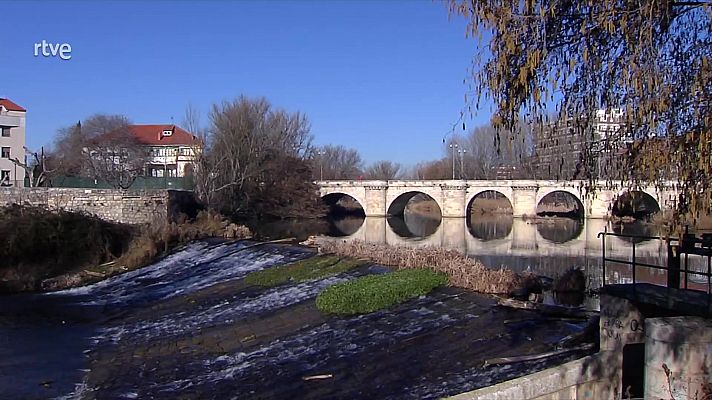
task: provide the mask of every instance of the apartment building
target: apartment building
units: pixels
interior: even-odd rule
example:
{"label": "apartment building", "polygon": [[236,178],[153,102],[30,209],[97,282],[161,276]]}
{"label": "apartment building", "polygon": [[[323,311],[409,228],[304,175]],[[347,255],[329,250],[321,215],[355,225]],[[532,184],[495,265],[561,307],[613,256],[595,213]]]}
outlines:
{"label": "apartment building", "polygon": [[585,168],[594,175],[601,176],[611,169],[607,166],[625,141],[620,135],[621,129],[624,125],[622,110],[618,109],[596,111],[593,122],[580,118],[570,118],[559,120],[544,127],[541,131],[536,133],[534,145],[534,160],[536,177],[544,179],[571,179],[580,178]]}
{"label": "apartment building", "polygon": [[17,159],[24,162],[25,158],[26,118],[26,110],[9,99],[5,98],[0,98],[0,186],[24,186],[25,174],[25,170],[11,161],[11,159]]}

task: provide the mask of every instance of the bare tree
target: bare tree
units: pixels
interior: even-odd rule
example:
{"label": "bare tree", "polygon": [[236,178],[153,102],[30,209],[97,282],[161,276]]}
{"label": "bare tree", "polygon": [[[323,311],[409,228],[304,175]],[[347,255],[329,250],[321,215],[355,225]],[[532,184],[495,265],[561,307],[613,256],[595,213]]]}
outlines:
{"label": "bare tree", "polygon": [[358,151],[354,149],[349,149],[341,145],[334,146],[332,145],[325,145],[325,146],[313,148],[310,154],[313,166],[314,179],[335,180],[352,179],[356,179],[362,176],[363,172],[363,162]]}
{"label": "bare tree", "polygon": [[94,133],[83,149],[84,156],[91,175],[96,178],[106,182],[117,189],[128,189],[137,178],[145,173],[145,166],[149,155],[148,148],[137,140],[130,130],[128,125],[124,125],[113,130],[99,134]]}
{"label": "bare tree", "polygon": [[[304,157],[309,153],[311,138],[308,120],[303,114],[276,109],[264,98],[252,99],[242,96],[232,101],[214,105],[210,115],[211,125],[205,143],[205,149],[197,167],[196,188],[199,195],[209,206],[229,215],[237,216],[247,214],[290,216],[297,210],[307,213],[316,207],[318,198],[316,188],[309,178],[311,171]],[[299,182],[288,182],[277,177],[289,175]],[[287,168],[291,171],[280,171],[279,168]],[[306,170],[306,182],[302,179]]]}
{"label": "bare tree", "polygon": [[[80,176],[98,178],[95,170],[87,152],[89,148],[98,147],[104,140],[107,144],[111,141],[127,135],[130,122],[127,117],[120,115],[113,115],[95,114],[73,125],[59,129],[52,151],[52,158],[58,163],[58,168],[54,175],[73,176]],[[102,137],[113,132],[117,132],[110,140]]]}
{"label": "bare tree", "polygon": [[389,180],[398,179],[400,176],[401,168],[400,164],[385,160],[381,160],[383,161],[378,161],[373,164],[367,169],[365,173],[365,177],[369,179],[384,180]]}
{"label": "bare tree", "polygon": [[24,169],[28,178],[29,178],[30,187],[37,187],[44,186],[52,174],[57,171],[58,167],[51,168],[49,165],[48,158],[45,154],[44,147],[41,148],[40,152],[32,152],[29,148],[24,147],[26,154],[32,156],[33,158],[31,163],[19,160],[17,157],[10,160],[12,162],[16,165]]}
{"label": "bare tree", "polygon": [[451,176],[449,159],[447,157],[442,159],[433,161],[421,162],[414,167],[414,178],[420,180],[435,180],[450,179]]}

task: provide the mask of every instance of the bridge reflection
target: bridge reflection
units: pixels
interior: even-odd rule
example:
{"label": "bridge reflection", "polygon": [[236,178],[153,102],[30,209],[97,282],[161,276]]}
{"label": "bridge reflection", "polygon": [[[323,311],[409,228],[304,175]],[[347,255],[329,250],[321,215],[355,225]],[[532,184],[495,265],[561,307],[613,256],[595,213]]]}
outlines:
{"label": "bridge reflection", "polygon": [[[616,224],[600,219],[588,219],[548,218],[529,220],[503,215],[477,216],[468,222],[467,218],[445,218],[435,220],[407,214],[403,217],[369,217],[334,222],[335,227],[349,227],[351,233],[340,235],[342,240],[355,240],[401,246],[436,246],[457,250],[480,260],[489,267],[504,267],[519,271],[530,270],[553,278],[572,267],[583,268],[589,277],[589,285],[593,287],[601,286],[601,242],[597,234],[605,230],[648,235],[656,234],[651,226],[642,223]],[[657,240],[638,240],[636,244],[636,260],[665,266],[666,258],[666,248],[664,242]],[[632,256],[632,242],[621,238],[611,237],[606,240],[606,253],[608,257],[630,260]],[[627,283],[632,277],[629,267],[622,265],[608,265],[606,282]],[[636,273],[638,280],[666,284],[665,272],[639,268]],[[358,229],[353,229],[359,223]]]}
{"label": "bridge reflection", "polygon": [[[649,225],[638,223],[618,225],[599,219],[578,220],[565,218],[549,218],[530,220],[505,216],[489,216],[477,219],[468,224],[466,218],[450,218],[436,219],[405,215],[404,217],[370,217],[338,220],[333,222],[343,239],[410,246],[439,246],[458,250],[473,255],[514,255],[519,256],[552,255],[583,257],[597,256],[601,255],[601,243],[596,234],[605,230],[648,235],[652,233]],[[665,249],[663,244],[656,240],[639,240],[636,245],[637,256],[658,258]],[[605,243],[607,255],[624,257],[629,255],[632,248],[630,241],[622,238],[613,237]],[[354,231],[356,224],[360,226]]]}

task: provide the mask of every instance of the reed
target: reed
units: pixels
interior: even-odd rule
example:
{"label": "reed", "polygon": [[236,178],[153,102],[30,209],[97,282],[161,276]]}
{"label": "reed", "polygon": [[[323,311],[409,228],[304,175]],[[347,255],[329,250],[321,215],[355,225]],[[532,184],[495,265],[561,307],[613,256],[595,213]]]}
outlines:
{"label": "reed", "polygon": [[367,260],[374,263],[394,267],[398,269],[428,269],[448,275],[450,285],[488,294],[509,294],[516,290],[527,287],[530,278],[505,269],[491,269],[484,266],[481,262],[467,257],[459,252],[439,247],[410,247],[368,243],[361,241],[324,241],[318,245],[323,253],[327,253]]}

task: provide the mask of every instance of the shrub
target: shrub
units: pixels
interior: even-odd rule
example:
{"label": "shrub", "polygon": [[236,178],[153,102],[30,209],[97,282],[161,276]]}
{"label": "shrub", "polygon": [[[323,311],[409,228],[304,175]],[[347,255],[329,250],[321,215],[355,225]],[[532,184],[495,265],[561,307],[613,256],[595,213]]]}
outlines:
{"label": "shrub", "polygon": [[134,232],[134,228],[120,224],[102,220],[97,217],[82,213],[63,211],[49,211],[38,207],[20,206],[14,205],[0,209],[0,261],[0,280],[4,282],[5,290],[21,290],[36,289],[41,279],[63,273],[70,269],[90,265],[94,265],[113,260],[125,251]]}
{"label": "shrub", "polygon": [[253,272],[246,276],[245,281],[247,284],[268,287],[276,286],[290,281],[295,282],[301,282],[309,280],[317,279],[338,274],[359,266],[364,264],[363,262],[351,259],[343,259],[337,256],[318,256],[284,265]]}
{"label": "shrub", "polygon": [[447,284],[448,280],[445,274],[424,269],[411,269],[398,271],[381,275],[368,275],[355,280],[334,285],[324,290],[316,299],[317,308],[323,312],[346,315],[367,313],[390,307],[408,300],[428,293],[435,288]]}

